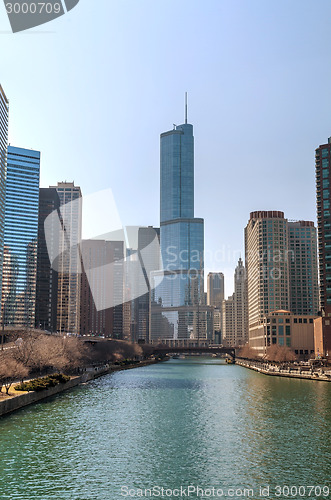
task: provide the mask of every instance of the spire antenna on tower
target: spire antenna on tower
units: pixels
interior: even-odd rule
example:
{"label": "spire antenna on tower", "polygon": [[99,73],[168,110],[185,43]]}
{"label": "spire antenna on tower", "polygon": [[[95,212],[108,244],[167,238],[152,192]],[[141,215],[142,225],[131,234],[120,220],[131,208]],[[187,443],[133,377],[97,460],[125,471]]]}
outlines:
{"label": "spire antenna on tower", "polygon": [[185,92],[185,124],[187,124],[188,109],[187,98],[187,92]]}

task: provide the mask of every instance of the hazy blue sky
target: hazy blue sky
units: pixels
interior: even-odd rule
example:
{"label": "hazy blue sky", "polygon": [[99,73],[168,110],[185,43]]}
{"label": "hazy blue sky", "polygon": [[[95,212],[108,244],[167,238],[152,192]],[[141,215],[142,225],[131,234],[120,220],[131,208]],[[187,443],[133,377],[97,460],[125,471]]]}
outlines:
{"label": "hazy blue sky", "polygon": [[205,250],[219,256],[207,264],[205,270],[223,271],[226,275],[226,296],[232,292],[234,261],[228,254],[243,251],[243,229],[252,210],[283,210],[288,218],[315,220],[314,149],[331,135],[331,1],[267,0],[180,0],[80,0],[78,6],[64,16],[48,24],[25,33],[11,35],[4,7],[0,4],[1,82],[10,101],[10,142],[14,145],[42,150],[41,185],[45,187],[60,180],[74,180],[85,194],[111,187],[124,224],[159,225],[159,134],[184,120],[184,91],[189,91],[189,122],[194,124],[195,144],[195,216],[205,218]]}

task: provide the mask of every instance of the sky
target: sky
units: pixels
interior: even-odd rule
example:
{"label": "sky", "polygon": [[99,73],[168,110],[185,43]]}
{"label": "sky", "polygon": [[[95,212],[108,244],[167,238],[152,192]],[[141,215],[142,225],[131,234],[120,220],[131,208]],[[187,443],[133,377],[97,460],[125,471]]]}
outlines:
{"label": "sky", "polygon": [[0,5],[0,41],[1,53],[0,80],[10,102],[9,140],[12,145],[41,150],[41,187],[53,186],[59,181],[75,181],[85,195],[111,188],[123,225],[159,225],[159,135],[184,121],[184,92],[189,92],[188,121],[194,125],[195,145],[195,216],[205,218],[205,271],[224,271],[226,297],[233,292],[233,272],[240,253],[244,256],[244,229],[252,210],[282,210],[289,219],[316,221],[314,151],[331,136],[331,3],[327,0],[280,0],[276,2],[257,0],[80,0],[79,4],[64,16],[42,26],[25,32],[12,34],[4,6]]}

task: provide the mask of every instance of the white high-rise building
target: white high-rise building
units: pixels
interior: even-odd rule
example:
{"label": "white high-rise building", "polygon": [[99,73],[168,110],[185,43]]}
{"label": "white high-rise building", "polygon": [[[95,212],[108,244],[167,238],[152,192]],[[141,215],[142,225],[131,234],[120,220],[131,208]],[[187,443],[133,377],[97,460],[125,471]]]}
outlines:
{"label": "white high-rise building", "polygon": [[244,346],[248,339],[247,303],[247,290],[246,271],[241,258],[240,258],[234,274],[234,293],[227,300],[223,300],[222,307],[222,341],[225,346]]}
{"label": "white high-rise building", "polygon": [[248,340],[248,326],[247,303],[247,288],[246,271],[241,257],[235,270],[234,281],[234,287],[235,291],[234,296],[235,320],[235,345],[244,345]]}

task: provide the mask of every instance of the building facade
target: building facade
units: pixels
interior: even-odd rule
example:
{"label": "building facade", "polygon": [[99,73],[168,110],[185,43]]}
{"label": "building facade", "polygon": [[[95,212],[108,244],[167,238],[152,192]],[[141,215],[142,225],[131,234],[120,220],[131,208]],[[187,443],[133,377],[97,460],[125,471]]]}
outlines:
{"label": "building facade", "polygon": [[212,314],[207,307],[203,305],[204,290],[203,275],[204,263],[203,259],[204,249],[204,219],[194,217],[194,147],[193,126],[187,123],[187,116],[184,124],[176,126],[170,131],[161,134],[160,143],[160,243],[164,274],[161,279],[157,273],[153,275],[153,291],[152,296],[150,338],[154,341],[161,339],[165,341],[180,340],[184,341],[191,340],[196,342],[213,336],[213,325],[209,331],[210,322],[208,315]]}
{"label": "building facade", "polygon": [[[144,259],[139,259],[142,263],[143,274],[139,273],[139,280],[143,282],[138,284],[141,291],[147,283],[148,292],[139,294],[139,296],[134,300],[133,305],[135,309],[134,336],[133,340],[140,342],[149,342],[150,318],[151,296],[151,273],[160,269],[161,263],[161,257],[159,249],[160,235],[160,229],[151,226],[147,227],[142,227],[138,229],[138,257],[144,255]],[[157,245],[152,244],[156,238],[157,240]]]}
{"label": "building facade", "polygon": [[[47,245],[45,234],[45,220],[52,212],[60,210],[60,200],[56,190],[51,188],[40,188],[39,193],[38,239],[37,260],[36,306],[35,321],[36,327],[53,332],[57,330],[57,306],[58,284],[58,274],[51,264],[55,256],[49,255]],[[53,249],[58,240],[57,227],[52,224],[47,238],[53,239],[49,243],[49,250]]]}
{"label": "building facade", "polygon": [[80,327],[80,303],[81,281],[81,265],[79,253],[79,246],[81,242],[81,227],[82,221],[81,200],[82,194],[79,186],[75,186],[73,182],[58,182],[57,186],[50,186],[56,190],[60,200],[61,223],[63,228],[60,232],[59,237],[59,255],[57,263],[58,277],[57,331],[61,333],[71,333],[78,334]]}
{"label": "building facade", "polygon": [[235,294],[233,294],[223,301],[222,306],[222,344],[225,346],[235,346],[235,336],[236,332],[235,323]]}
{"label": "building facade", "polygon": [[222,307],[222,303],[224,299],[224,274],[220,272],[214,273],[216,272],[209,272],[207,278],[207,305],[215,307],[219,309]]}
{"label": "building facade", "polygon": [[235,270],[234,279],[234,303],[235,325],[235,334],[234,345],[239,346],[245,345],[248,341],[248,319],[247,296],[247,287],[246,270],[244,266],[241,257]]}
{"label": "building facade", "polygon": [[16,147],[8,146],[6,191],[5,204],[4,251],[2,293],[2,308],[5,325],[35,327],[36,288],[37,268],[38,217],[39,207],[40,152]]}
{"label": "building facade", "polygon": [[290,296],[290,311],[295,314],[306,315],[317,315],[319,308],[318,268],[317,261],[317,232],[313,222],[309,221],[299,221],[295,222],[288,222],[289,260]]}
{"label": "building facade", "polygon": [[[83,240],[81,244],[81,251],[83,266],[81,289],[81,294],[80,331],[82,335],[101,336],[119,339],[123,339],[123,258],[124,246],[122,241],[90,240]],[[115,305],[109,307],[110,303]]]}
{"label": "building facade", "polygon": [[300,359],[308,359],[313,356],[315,351],[314,344],[314,321],[317,317],[313,315],[297,315],[284,310],[270,312],[264,316],[258,327],[258,332],[255,336],[250,346],[255,349],[263,355],[266,354],[268,346],[276,345],[285,346],[292,349]]}
{"label": "building facade", "polygon": [[248,325],[249,333],[249,342],[255,345],[255,336],[259,334],[259,326],[265,315],[274,310],[289,310],[289,266],[288,243],[288,230],[287,221],[284,217],[284,213],[279,211],[258,211],[250,213],[250,219],[245,229],[245,264],[247,276]]}
{"label": "building facade", "polygon": [[331,355],[331,327],[330,323],[331,311],[331,193],[330,189],[331,177],[331,136],[327,143],[320,145],[315,151],[316,186],[317,204],[318,238],[319,268],[320,296],[320,302],[321,312],[323,319],[316,323],[318,340],[319,355],[330,359]]}
{"label": "building facade", "polygon": [[242,346],[246,344],[248,340],[248,325],[247,302],[247,286],[246,271],[241,258],[240,258],[236,267],[234,275],[234,292],[227,300],[223,300],[222,305],[222,343],[227,346]]}
{"label": "building facade", "polygon": [[297,315],[316,316],[319,306],[318,296],[316,231],[313,222],[307,221],[290,222],[284,218],[284,213],[276,211],[260,211],[251,213],[250,218],[245,230],[245,243],[248,297],[248,318],[249,344],[263,354],[264,340],[261,336],[263,318],[268,314],[274,311],[289,311]]}
{"label": "building facade", "polygon": [[9,103],[7,98],[1,85],[0,86],[0,295],[1,297],[2,278],[4,242],[4,231],[5,209],[5,196],[6,182],[7,160],[8,132],[8,125]]}

